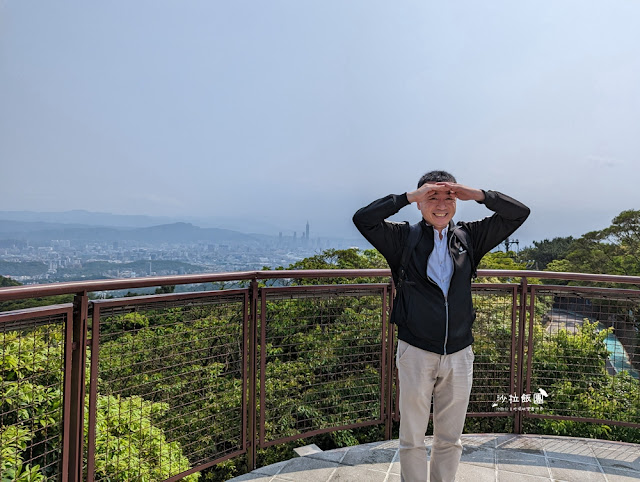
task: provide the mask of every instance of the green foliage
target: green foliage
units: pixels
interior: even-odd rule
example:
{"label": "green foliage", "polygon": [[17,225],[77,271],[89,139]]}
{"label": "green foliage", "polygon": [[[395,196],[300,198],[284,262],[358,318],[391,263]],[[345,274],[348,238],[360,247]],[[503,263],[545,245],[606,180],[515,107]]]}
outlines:
{"label": "green foliage", "polygon": [[31,439],[31,434],[29,430],[15,425],[0,427],[0,477],[2,482],[38,482],[45,481],[46,477],[40,473],[40,466],[36,465],[24,464],[23,455],[27,448]]}
{"label": "green foliage", "polygon": [[[0,342],[0,384],[2,391],[0,402],[0,469],[2,480],[38,482],[55,478],[60,455],[62,404],[62,360],[64,351],[62,330],[48,325],[27,331],[5,331]],[[190,467],[188,461],[182,454],[181,446],[175,442],[167,443],[165,433],[157,427],[156,419],[161,418],[166,411],[166,405],[146,401],[139,397],[118,397],[98,395],[96,461],[96,470],[113,481],[137,480],[150,481],[161,480]],[[196,474],[185,480],[197,480]],[[85,430],[89,422],[85,419]]]}
{"label": "green foliage", "polygon": [[176,288],[175,285],[169,285],[165,286],[162,286],[158,288],[156,288],[155,293],[156,294],[165,294],[174,293]]}
{"label": "green foliage", "polygon": [[73,295],[59,295],[57,296],[43,297],[20,300],[0,302],[0,312],[7,311],[20,310],[42,306],[46,306],[69,303],[73,302]]}
{"label": "green foliage", "polygon": [[[153,423],[169,409],[167,404],[149,402],[136,396],[122,398],[118,396],[99,396],[97,403],[95,475],[98,480],[123,481],[137,480],[150,482],[164,480],[176,474],[190,469],[189,461],[182,453],[181,445],[177,442],[167,442],[165,432]],[[199,474],[193,474],[181,479],[193,482],[199,479]],[[85,418],[85,436],[89,427],[87,414]]]}
{"label": "green foliage", "polygon": [[[598,323],[585,320],[574,333],[563,328],[555,333],[548,333],[543,326],[536,325],[534,335],[535,345],[533,355],[533,377],[532,386],[543,387],[549,394],[549,398],[543,406],[545,414],[623,421],[637,421],[640,417],[640,383],[624,371],[611,376],[607,371],[606,361],[609,354],[605,342],[607,335],[611,333],[611,329],[600,329]],[[543,433],[620,440],[636,443],[640,442],[640,433],[636,430],[614,425],[596,424],[563,420],[537,420],[528,422],[528,430]]]}
{"label": "green foliage", "polygon": [[[485,254],[480,263],[477,269],[507,270],[512,271],[528,269],[527,263],[523,261],[519,261],[515,253],[510,251],[506,253],[497,251]],[[477,283],[519,283],[521,278],[503,277],[479,277],[474,281]],[[535,278],[528,278],[528,284],[540,284],[539,280]]]}
{"label": "green foliage", "polygon": [[546,271],[557,272],[571,272],[573,267],[570,261],[566,259],[557,259],[548,263],[545,269]]}
{"label": "green foliage", "polygon": [[4,287],[19,286],[22,284],[10,278],[4,277],[5,276],[0,276],[0,287]]}
{"label": "green foliage", "polygon": [[320,254],[306,258],[290,265],[287,269],[383,269],[388,268],[386,261],[382,255],[376,250],[365,250],[361,252],[356,248],[350,248],[341,250],[331,249],[325,250]]}
{"label": "green foliage", "polygon": [[620,275],[640,275],[640,210],[625,210],[614,218],[610,226],[601,230],[586,233],[579,238],[571,241],[571,238],[555,238],[545,246],[541,243],[535,243],[537,251],[533,249],[523,250],[520,256],[539,256],[542,248],[553,252],[553,259],[543,258],[546,262],[545,269],[587,273],[596,273]]}
{"label": "green foliage", "polygon": [[[379,418],[379,406],[372,402],[379,398],[380,333],[381,319],[379,298],[369,296],[353,297],[307,298],[267,303],[267,383],[266,388],[267,432],[270,439],[297,435],[306,431],[325,428]],[[344,433],[335,437],[343,437],[341,443],[355,439]]]}
{"label": "green foliage", "polygon": [[[523,270],[527,269],[526,264],[515,259],[515,253],[511,252],[489,252],[482,257],[477,269],[507,270]],[[480,277],[475,281],[478,283],[501,283],[512,282],[512,278],[484,277]]]}
{"label": "green foliage", "polygon": [[511,252],[488,252],[481,260],[478,267],[480,269],[491,269],[514,270],[523,270],[527,269],[526,263],[515,260],[515,253]]}
{"label": "green foliage", "polygon": [[542,241],[533,241],[533,246],[525,248],[518,253],[518,259],[522,262],[526,263],[530,269],[541,270],[547,269],[553,271],[548,265],[553,261],[563,259],[570,251],[574,239],[571,235],[567,237],[556,237],[550,240],[546,239]]}
{"label": "green foliage", "polygon": [[[304,259],[292,264],[286,269],[297,270],[315,270],[338,269],[388,269],[388,265],[382,255],[376,250],[367,250],[361,251],[356,248],[350,248],[341,250],[331,249],[326,250],[319,254]],[[296,279],[293,284],[307,285],[312,284],[335,284],[377,282],[386,282],[388,278],[349,278],[338,277],[334,278]],[[276,269],[284,269],[286,268],[280,267]]]}
{"label": "green foliage", "polygon": [[[241,445],[242,395],[242,325],[241,310],[234,306],[196,305],[105,316],[101,321],[100,381],[99,388],[101,393],[128,396],[140,396],[153,402],[168,403],[168,409],[156,417],[158,425],[189,449],[188,455],[193,454],[199,460],[214,458],[239,449]],[[234,473],[228,462],[219,469],[227,475]]]}

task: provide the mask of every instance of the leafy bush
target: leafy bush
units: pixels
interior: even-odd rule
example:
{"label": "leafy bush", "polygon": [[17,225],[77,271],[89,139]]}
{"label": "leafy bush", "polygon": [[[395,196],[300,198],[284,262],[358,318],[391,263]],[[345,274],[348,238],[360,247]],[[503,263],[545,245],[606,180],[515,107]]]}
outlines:
{"label": "leafy bush", "polygon": [[[4,332],[0,345],[0,383],[3,395],[0,407],[0,467],[3,479],[35,482],[55,477],[60,472],[60,431],[62,419],[62,375],[63,346],[62,331],[51,326],[44,326],[32,330]],[[155,424],[167,409],[166,405],[150,402],[135,396],[122,398],[98,395],[96,459],[96,474],[106,476],[111,481],[124,481],[133,479],[151,481],[159,480],[191,468],[178,443],[167,443],[165,435]],[[85,415],[88,415],[88,396],[85,406]],[[196,480],[197,473],[184,480]],[[84,428],[88,431],[88,419]]]}

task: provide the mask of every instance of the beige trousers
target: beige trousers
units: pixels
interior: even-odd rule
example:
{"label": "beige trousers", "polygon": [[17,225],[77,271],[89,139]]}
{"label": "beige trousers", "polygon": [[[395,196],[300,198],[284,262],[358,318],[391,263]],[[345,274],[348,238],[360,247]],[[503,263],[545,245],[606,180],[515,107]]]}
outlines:
{"label": "beige trousers", "polygon": [[425,445],[425,435],[428,424],[432,397],[434,432],[430,465],[431,482],[454,482],[462,450],[461,438],[472,384],[474,355],[471,346],[452,354],[442,355],[426,351],[399,340],[396,358],[399,377],[399,401],[400,421],[399,450],[402,482],[427,482],[427,453]]}

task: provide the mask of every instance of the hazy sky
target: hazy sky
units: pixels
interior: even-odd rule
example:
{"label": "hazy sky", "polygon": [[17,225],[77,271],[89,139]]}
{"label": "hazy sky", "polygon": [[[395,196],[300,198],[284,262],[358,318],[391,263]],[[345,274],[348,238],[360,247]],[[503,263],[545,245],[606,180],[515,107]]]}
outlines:
{"label": "hazy sky", "polygon": [[[213,216],[266,220],[284,229],[302,230],[309,219],[313,234],[357,234],[350,221],[354,210],[380,196],[412,190],[421,174],[430,169],[449,169],[466,185],[505,192],[530,205],[533,214],[517,234],[524,242],[562,235],[575,235],[605,227],[623,209],[640,209],[640,2],[636,0],[439,1],[309,0],[198,0],[54,1],[0,0],[0,210],[87,210],[129,214]],[[484,207],[460,202],[457,219],[475,218],[489,213]],[[411,206],[400,212],[402,218],[417,220],[418,210]]]}

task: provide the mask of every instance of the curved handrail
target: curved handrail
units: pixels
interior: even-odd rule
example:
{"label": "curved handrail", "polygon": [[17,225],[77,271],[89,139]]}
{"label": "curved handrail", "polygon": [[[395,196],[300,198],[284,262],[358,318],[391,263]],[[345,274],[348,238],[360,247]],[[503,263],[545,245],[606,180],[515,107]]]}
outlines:
{"label": "curved handrail", "polygon": [[[298,278],[331,278],[342,277],[346,278],[369,277],[390,277],[392,272],[388,269],[324,269],[322,270],[262,270],[198,274],[98,280],[65,282],[46,284],[26,285],[0,288],[0,301],[33,297],[39,297],[97,291],[104,291],[150,287],[166,285],[192,284],[214,282]],[[555,279],[570,281],[584,281],[614,283],[635,284],[640,285],[640,276],[632,276],[580,273],[552,272],[544,271],[480,269],[477,275],[481,277]]]}

